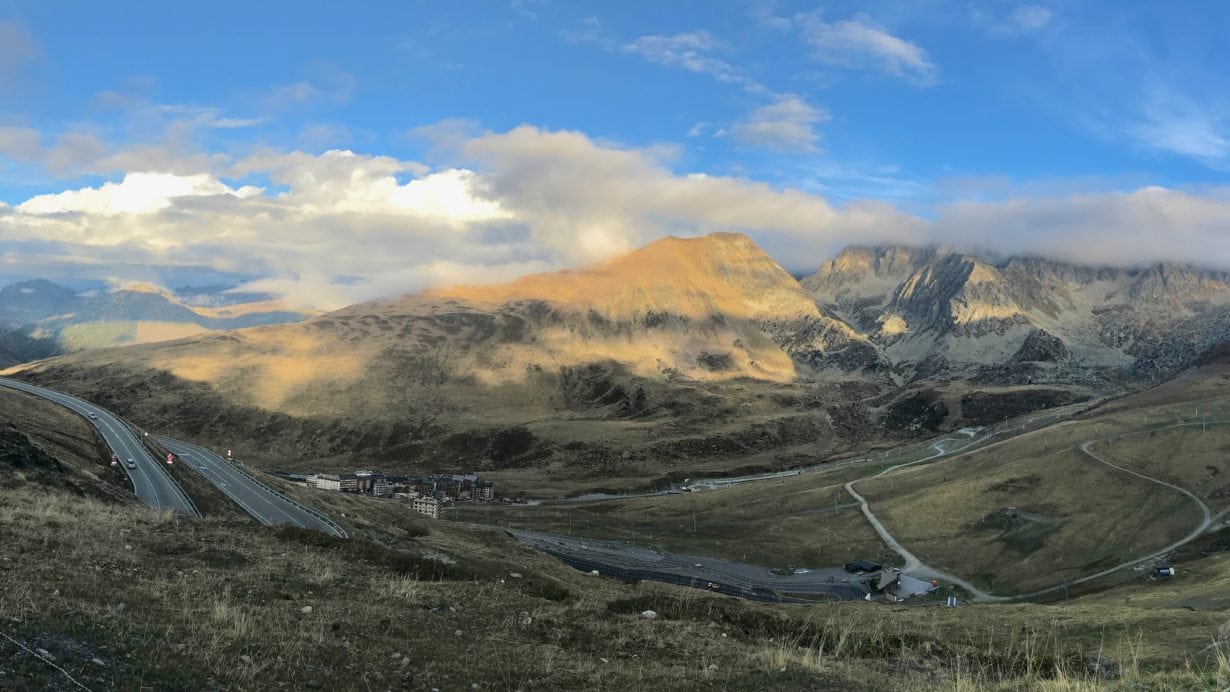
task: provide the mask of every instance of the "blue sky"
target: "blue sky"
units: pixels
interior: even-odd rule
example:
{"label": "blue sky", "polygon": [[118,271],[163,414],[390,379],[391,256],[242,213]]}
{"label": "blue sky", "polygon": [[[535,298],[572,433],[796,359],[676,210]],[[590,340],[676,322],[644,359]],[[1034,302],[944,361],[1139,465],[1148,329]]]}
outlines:
{"label": "blue sky", "polygon": [[[222,276],[325,305],[461,279],[491,279],[596,260],[665,234],[742,229],[800,273],[847,242],[948,242],[1117,263],[1172,259],[1227,264],[1225,175],[1230,162],[1230,47],[1218,34],[1230,21],[1226,3],[1081,2],[944,1],[835,3],[739,2],[395,2],[97,3],[0,0],[0,203],[0,277],[38,273],[174,283],[175,276]],[[1177,240],[1205,242],[1199,255],[1173,249]]]}

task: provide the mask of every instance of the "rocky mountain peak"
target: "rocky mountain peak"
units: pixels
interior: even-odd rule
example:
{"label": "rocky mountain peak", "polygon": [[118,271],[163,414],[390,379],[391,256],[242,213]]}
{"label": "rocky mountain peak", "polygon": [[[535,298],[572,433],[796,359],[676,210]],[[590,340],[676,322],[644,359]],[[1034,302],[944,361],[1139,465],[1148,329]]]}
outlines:
{"label": "rocky mountain peak", "polygon": [[819,285],[823,284],[862,283],[873,277],[880,278],[886,277],[901,279],[910,274],[920,266],[941,256],[945,252],[935,247],[914,247],[899,245],[884,246],[850,246],[842,250],[836,257],[822,265],[814,275],[804,280],[805,284]]}
{"label": "rocky mountain peak", "polygon": [[1135,301],[1173,306],[1177,307],[1211,300],[1230,291],[1230,286],[1224,273],[1202,270],[1186,265],[1163,262],[1152,265],[1136,274],[1128,289],[1128,295]]}
{"label": "rocky mountain peak", "polygon": [[744,234],[716,233],[698,238],[666,237],[625,255],[584,268],[528,276],[507,284],[451,287],[426,293],[430,299],[490,306],[523,301],[545,301],[557,309],[573,312],[594,312],[610,320],[638,319],[652,312],[702,320],[717,316],[750,319],[792,319],[820,317],[816,304],[795,279]]}
{"label": "rocky mountain peak", "polygon": [[899,285],[886,312],[897,319],[881,321],[894,325],[890,329],[897,332],[906,331],[914,332],[958,328],[978,330],[997,327],[1003,322],[1013,322],[1019,319],[1022,310],[1003,287],[1003,277],[997,268],[971,257],[959,254],[950,254],[917,270]]}

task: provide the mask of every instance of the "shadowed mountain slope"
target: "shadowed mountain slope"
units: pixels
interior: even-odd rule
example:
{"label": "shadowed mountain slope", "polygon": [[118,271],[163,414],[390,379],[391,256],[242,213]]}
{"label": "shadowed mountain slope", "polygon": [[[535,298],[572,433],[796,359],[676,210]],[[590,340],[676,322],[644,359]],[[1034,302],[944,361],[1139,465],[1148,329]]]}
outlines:
{"label": "shadowed mountain slope", "polygon": [[323,459],[348,464],[499,470],[555,468],[553,475],[641,485],[673,468],[709,469],[749,463],[776,468],[892,439],[993,422],[1031,411],[1144,385],[1184,368],[1208,347],[1230,337],[1230,295],[1226,274],[1168,265],[1133,270],[1078,266],[1040,258],[991,260],[943,249],[849,248],[800,284],[744,235],[720,233],[693,239],[666,238],[621,257],[585,268],[530,276],[506,284],[453,287],[348,307],[304,322],[198,335],[174,341],[75,354],[38,364],[20,376],[90,398],[154,427],[188,438],[244,447],[254,453],[308,467]]}

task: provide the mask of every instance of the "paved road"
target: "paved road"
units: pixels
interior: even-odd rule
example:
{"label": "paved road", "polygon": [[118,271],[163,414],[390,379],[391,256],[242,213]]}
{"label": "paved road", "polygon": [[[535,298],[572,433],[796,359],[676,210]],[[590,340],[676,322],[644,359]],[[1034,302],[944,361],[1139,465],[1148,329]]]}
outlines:
{"label": "paved road", "polygon": [[306,508],[258,481],[217,454],[203,447],[158,435],[157,440],[177,457],[212,483],[261,523],[267,526],[290,525],[317,530],[343,538],[347,537],[346,532],[338,525],[322,515]]}
{"label": "paved road", "polygon": [[990,602],[1003,601],[1008,599],[987,594],[963,579],[925,564],[896,540],[882,523],[872,512],[866,499],[853,488],[858,482],[872,478],[878,478],[901,468],[923,463],[965,449],[974,443],[971,441],[961,447],[951,448],[952,439],[935,442],[931,447],[936,451],[933,455],[887,468],[875,475],[848,482],[844,486],[847,492],[858,502],[865,517],[877,533],[891,549],[898,553],[905,561],[902,571],[918,578],[940,580],[959,585],[971,594],[974,602]]}
{"label": "paved road", "polygon": [[768,601],[793,601],[805,596],[830,598],[834,600],[861,600],[870,592],[860,578],[835,568],[818,569],[813,571],[802,570],[788,574],[777,574],[763,567],[708,557],[665,553],[626,544],[519,530],[509,530],[510,534],[526,544],[552,554],[581,569],[597,569],[599,573],[624,578],[643,579],[695,586],[729,595]]}
{"label": "paved road", "polygon": [[[192,502],[163,466],[162,462],[154,457],[130,429],[115,415],[104,409],[72,396],[26,383],[0,377],[0,385],[32,394],[64,406],[88,419],[102,435],[110,449],[120,460],[120,465],[131,480],[135,493],[140,500],[157,509],[168,510],[191,516],[199,516]],[[136,469],[128,469],[126,462],[130,458],[136,463]],[[91,414],[95,415],[93,419],[87,418]]]}
{"label": "paved road", "polygon": [[1051,587],[1014,597],[1023,600],[1043,595],[1100,578],[1131,567],[1158,559],[1191,542],[1212,528],[1222,515],[1214,516],[1208,505],[1196,495],[1181,487],[1118,465],[1108,461],[1091,450],[1092,445],[1123,437],[1150,433],[1160,429],[1169,429],[1212,425],[1224,423],[1223,421],[1203,421],[1190,423],[1179,423],[1161,428],[1123,433],[1084,442],[1079,447],[1084,454],[1101,463],[1144,480],[1166,487],[1184,495],[1194,503],[1202,514],[1201,523],[1182,539],[1148,555],[1123,562],[1110,568]]}
{"label": "paved road", "polygon": [[[1173,490],[1184,495],[1196,505],[1202,515],[1201,523],[1179,541],[1144,556],[1131,559],[1103,570],[1039,590],[1007,597],[987,594],[957,577],[926,565],[894,539],[889,531],[872,513],[865,499],[852,488],[864,477],[846,484],[847,491],[858,500],[868,521],[886,543],[907,562],[903,570],[926,578],[946,580],[961,586],[971,593],[975,602],[997,602],[1026,600],[1053,593],[1158,559],[1191,542],[1215,526],[1225,513],[1215,516],[1204,501],[1184,488],[1115,464],[1097,455],[1091,448],[1095,444],[1123,437],[1150,433],[1158,430],[1224,424],[1228,421],[1201,421],[1176,424],[1160,428],[1132,431],[1086,441],[1079,445],[1080,450],[1092,459],[1120,471]],[[949,450],[939,449],[931,456],[889,468],[869,478],[877,478],[903,467],[923,463],[958,452],[964,453],[969,444],[960,448]]]}

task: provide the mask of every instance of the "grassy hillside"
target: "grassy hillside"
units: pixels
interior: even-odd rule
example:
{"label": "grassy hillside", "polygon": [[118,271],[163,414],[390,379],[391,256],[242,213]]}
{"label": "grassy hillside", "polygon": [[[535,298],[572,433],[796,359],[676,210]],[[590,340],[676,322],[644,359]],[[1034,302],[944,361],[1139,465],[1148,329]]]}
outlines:
{"label": "grassy hillside", "polygon": [[859,483],[858,488],[894,536],[925,562],[962,576],[993,593],[1013,595],[1055,585],[1157,550],[1181,538],[1201,521],[1198,511],[1180,494],[1106,466],[1081,453],[1078,444],[1110,430],[1110,424],[1083,422],[1046,429],[947,461],[904,469],[879,479]]}
{"label": "grassy hillside", "polygon": [[83,418],[43,399],[5,388],[0,388],[0,487],[18,489],[40,486],[119,503],[135,503],[123,472],[109,466],[110,454],[101,438]]}
{"label": "grassy hillside", "polygon": [[[1225,612],[1114,606],[989,606],[952,609],[891,608],[869,604],[794,607],[755,605],[689,590],[647,585],[633,587],[584,576],[495,534],[405,517],[399,526],[386,526],[379,542],[364,537],[347,542],[293,530],[269,531],[217,520],[185,520],[46,490],[0,490],[0,531],[6,587],[0,594],[0,631],[33,650],[42,649],[73,676],[94,689],[267,689],[280,684],[302,689],[515,689],[520,688],[669,689],[921,689],[977,687],[1083,689],[1113,668],[1127,685],[1206,687],[1230,670],[1207,645],[1227,633]],[[0,638],[0,676],[18,687],[67,688],[63,674]],[[655,621],[638,616],[649,607],[661,614]]]}
{"label": "grassy hillside", "polygon": [[[1193,591],[1206,607],[1151,593],[1126,592],[1124,604],[1103,595],[1087,604],[898,608],[863,603],[771,607],[653,583],[634,586],[584,575],[516,543],[498,530],[427,520],[394,501],[296,490],[343,520],[355,538],[345,541],[299,530],[270,530],[221,515],[193,521],[158,513],[116,492],[76,493],[74,487],[108,487],[87,425],[53,406],[15,394],[0,393],[5,419],[58,482],[11,473],[0,492],[0,614],[0,686],[18,689],[71,689],[66,673],[92,689],[432,689],[889,689],[1087,689],[1114,674],[1114,686],[1202,688],[1230,675],[1228,615],[1212,589]],[[653,620],[639,616],[647,608],[660,614]]]}
{"label": "grassy hillside", "polygon": [[[1190,490],[1205,501],[1223,527],[1229,500],[1224,452],[1230,449],[1230,424],[1175,427],[1177,412],[1191,422],[1197,407],[1209,420],[1230,420],[1230,395],[1220,386],[1222,371],[1211,369],[1185,379],[1186,387],[1171,386],[1111,401],[1073,419],[1020,435],[1017,428],[1036,417],[1026,416],[1001,427],[1016,434],[967,453],[899,469],[880,478],[860,480],[857,487],[895,538],[927,564],[956,575],[995,595],[1014,596],[1070,582],[1152,554],[1184,538],[1204,521],[1202,508],[1182,493],[1107,465],[1080,450],[1083,442],[1108,462]],[[894,450],[885,462],[683,495],[530,506],[460,507],[452,512],[457,519],[659,545],[671,550],[745,560],[773,567],[817,567],[865,557],[899,565],[901,558],[880,541],[842,484],[873,475],[898,463],[931,455],[924,445]],[[1090,593],[1118,584],[1135,585],[1148,576],[1151,562],[1069,589],[1069,593]],[[1168,556],[1174,562],[1190,558],[1181,550]]]}

